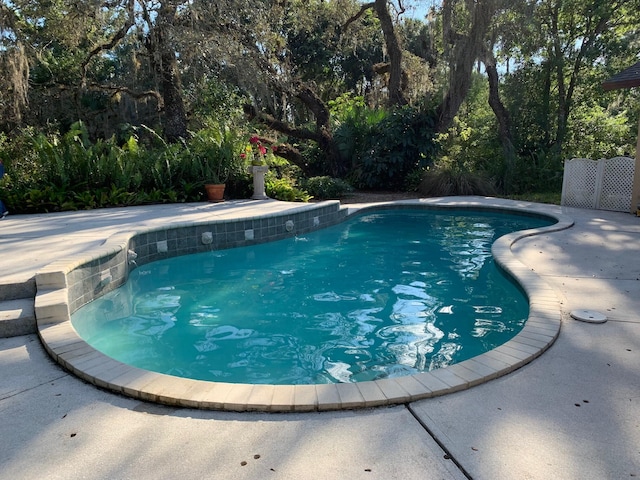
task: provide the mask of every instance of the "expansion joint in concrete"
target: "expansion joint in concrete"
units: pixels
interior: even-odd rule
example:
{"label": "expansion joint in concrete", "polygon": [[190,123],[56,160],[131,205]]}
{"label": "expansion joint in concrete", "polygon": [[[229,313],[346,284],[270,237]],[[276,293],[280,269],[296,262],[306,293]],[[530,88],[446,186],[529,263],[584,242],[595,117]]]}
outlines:
{"label": "expansion joint in concrete", "polygon": [[468,480],[473,480],[473,478],[453,455],[440,439],[438,438],[426,424],[415,411],[409,402],[405,406],[409,412],[422,427],[427,433],[437,444],[441,448],[444,453],[444,458],[451,461],[460,471]]}

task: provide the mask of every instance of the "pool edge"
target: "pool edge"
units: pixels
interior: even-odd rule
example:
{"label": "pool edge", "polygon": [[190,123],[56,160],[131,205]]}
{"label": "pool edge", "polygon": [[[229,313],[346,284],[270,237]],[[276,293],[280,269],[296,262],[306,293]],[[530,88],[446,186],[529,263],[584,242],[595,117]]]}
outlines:
{"label": "pool edge", "polygon": [[[234,384],[187,379],[143,370],[123,364],[97,351],[78,336],[70,321],[70,293],[66,276],[83,261],[96,258],[101,254],[89,253],[80,258],[61,259],[41,273],[36,303],[38,335],[50,356],[63,367],[89,383],[130,397],[172,406],[233,411],[290,412],[337,410],[365,408],[406,403],[463,390],[505,375],[529,363],[546,351],[559,335],[561,326],[561,304],[554,290],[539,276],[515,257],[511,248],[521,238],[570,228],[574,221],[563,214],[555,213],[540,204],[525,204],[499,199],[476,198],[472,199],[447,198],[407,200],[341,207],[347,210],[347,217],[372,208],[389,207],[466,208],[526,212],[555,218],[558,222],[552,226],[511,233],[497,239],[492,246],[492,252],[497,264],[515,278],[528,296],[530,306],[528,318],[521,332],[506,343],[486,353],[447,367],[414,375],[357,383],[306,385],[264,385]],[[132,232],[124,232],[113,237],[99,251],[113,254],[124,250]]]}

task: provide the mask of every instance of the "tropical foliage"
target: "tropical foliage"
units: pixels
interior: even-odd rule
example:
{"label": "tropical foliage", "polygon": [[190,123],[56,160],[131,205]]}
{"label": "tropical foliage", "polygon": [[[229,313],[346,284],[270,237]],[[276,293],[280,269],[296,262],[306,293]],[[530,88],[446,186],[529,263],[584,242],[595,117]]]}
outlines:
{"label": "tropical foliage", "polygon": [[226,180],[231,195],[246,196],[251,187],[245,155],[248,138],[256,137],[271,157],[266,193],[285,199],[330,198],[352,186],[363,189],[403,189],[447,184],[451,193],[464,192],[464,185],[491,186],[498,195],[560,189],[563,161],[574,156],[595,158],[634,153],[640,105],[638,89],[603,92],[601,82],[640,59],[640,0],[494,0],[423,2],[407,0],[319,0],[267,1],[95,0],[34,2],[30,0],[0,0],[0,156],[8,172],[0,183],[0,195],[12,211],[46,211],[143,203],[202,200],[201,185],[206,180]]}

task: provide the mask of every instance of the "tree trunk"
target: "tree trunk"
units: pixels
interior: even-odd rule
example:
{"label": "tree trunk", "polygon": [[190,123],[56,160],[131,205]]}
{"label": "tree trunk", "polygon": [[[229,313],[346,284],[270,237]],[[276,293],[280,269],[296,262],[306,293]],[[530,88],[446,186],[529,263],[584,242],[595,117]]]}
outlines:
{"label": "tree trunk", "polygon": [[543,148],[546,149],[551,146],[551,127],[550,123],[551,109],[551,98],[552,76],[552,71],[553,67],[550,60],[546,61],[542,66],[544,70],[544,80],[542,96],[542,124],[544,143]]}
{"label": "tree trunk", "polygon": [[[2,72],[0,79],[0,128],[10,130],[13,126],[21,124],[23,112],[27,110],[30,67],[26,48],[22,41],[21,20],[11,2],[2,2],[0,6],[0,26],[3,36],[2,46],[0,52],[0,68]],[[4,4],[9,3],[9,7]]]}
{"label": "tree trunk", "polygon": [[399,106],[406,105],[407,101],[404,95],[403,90],[402,51],[396,34],[391,16],[388,10],[387,0],[375,0],[374,7],[382,29],[389,60],[389,82],[388,86],[389,94],[387,102],[389,106]]}
{"label": "tree trunk", "polygon": [[161,89],[163,97],[164,109],[164,135],[169,142],[174,142],[188,137],[188,122],[182,94],[177,62],[174,51],[166,50],[162,52],[161,77]]}
{"label": "tree trunk", "polygon": [[[471,77],[475,61],[481,53],[484,38],[497,7],[495,0],[478,0],[474,3],[469,2],[468,6],[473,9],[470,12],[472,23],[466,35],[457,34],[452,31],[452,25],[443,25],[443,41],[447,45],[454,41],[449,68],[449,85],[448,90],[442,102],[437,108],[436,131],[442,133],[447,131],[465,98],[471,86]],[[452,23],[452,17],[456,0],[443,0],[443,18]]]}
{"label": "tree trunk", "polygon": [[553,61],[556,71],[556,76],[558,96],[556,136],[552,150],[560,159],[562,153],[562,149],[566,133],[567,123],[567,111],[568,113],[564,69],[565,62],[558,30],[558,6],[556,5],[552,13],[551,24],[551,32],[553,36]]}
{"label": "tree trunk", "polygon": [[372,9],[375,11],[380,23],[384,39],[389,62],[378,64],[378,68],[374,67],[375,73],[389,73],[388,92],[387,104],[390,106],[402,106],[408,103],[404,95],[404,90],[406,87],[406,76],[402,69],[402,51],[398,37],[396,34],[392,18],[388,9],[387,0],[373,0],[375,1],[363,4],[357,14],[348,19],[342,29],[346,31],[349,25],[361,17],[367,10]]}
{"label": "tree trunk", "polygon": [[151,28],[147,43],[153,66],[160,80],[160,86],[163,102],[164,135],[169,142],[175,142],[182,138],[186,139],[188,135],[186,111],[182,95],[182,89],[176,56],[170,40],[172,27],[176,19],[176,6],[171,2],[163,2],[157,13],[156,23]]}
{"label": "tree trunk", "polygon": [[498,122],[498,131],[503,150],[505,165],[505,171],[503,179],[503,183],[505,192],[509,193],[515,169],[515,150],[511,130],[511,122],[509,113],[502,101],[499,94],[499,79],[494,56],[491,47],[484,51],[484,62],[488,78],[489,86],[489,103],[495,115]]}
{"label": "tree trunk", "polygon": [[346,168],[343,162],[339,151],[333,137],[330,122],[330,113],[328,107],[316,93],[307,86],[299,86],[299,90],[296,96],[309,108],[316,118],[316,122],[315,139],[326,157],[329,169],[333,176],[339,177],[346,173]]}

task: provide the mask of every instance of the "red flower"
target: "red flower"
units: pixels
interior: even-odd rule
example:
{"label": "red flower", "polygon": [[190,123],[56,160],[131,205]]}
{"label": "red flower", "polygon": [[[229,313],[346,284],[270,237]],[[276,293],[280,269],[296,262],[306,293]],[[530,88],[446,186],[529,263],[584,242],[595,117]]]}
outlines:
{"label": "red flower", "polygon": [[241,153],[240,156],[243,160],[244,159],[246,158],[246,154],[245,153]]}
{"label": "red flower", "polygon": [[260,145],[259,146],[259,150],[262,155],[265,155],[267,153],[267,149],[264,146]]}
{"label": "red flower", "polygon": [[252,136],[249,140],[250,143],[253,144],[258,144],[260,143],[259,138],[258,136]]}

